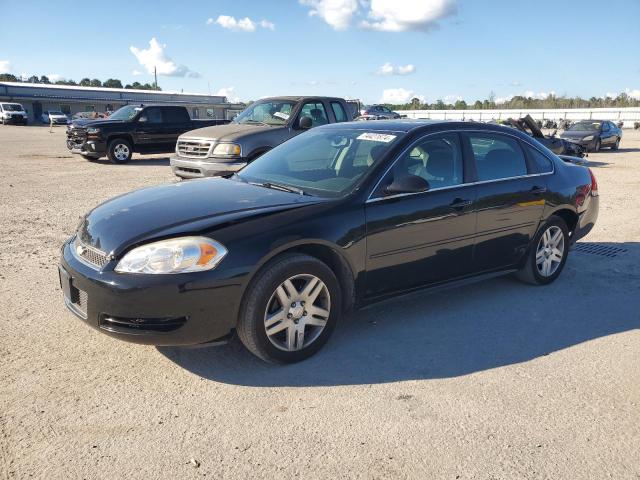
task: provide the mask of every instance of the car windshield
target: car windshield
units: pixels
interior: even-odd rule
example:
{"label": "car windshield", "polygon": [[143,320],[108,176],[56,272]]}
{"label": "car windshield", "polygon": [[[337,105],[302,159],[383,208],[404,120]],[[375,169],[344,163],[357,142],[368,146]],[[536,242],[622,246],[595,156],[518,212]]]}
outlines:
{"label": "car windshield", "polygon": [[236,178],[242,181],[270,186],[274,188],[285,186],[300,190],[306,194],[324,197],[339,197],[350,193],[355,187],[381,160],[387,152],[404,134],[403,132],[379,131],[369,131],[361,129],[337,129],[333,128],[325,129],[321,127],[299,135],[266,153],[240,171]]}
{"label": "car windshield", "polygon": [[579,122],[574,124],[567,129],[569,131],[599,131],[601,124],[600,122]]}
{"label": "car windshield", "polygon": [[17,104],[2,104],[3,109],[6,111],[23,111],[23,107],[21,105]]}
{"label": "car windshield", "polygon": [[266,100],[255,102],[237,116],[234,121],[235,123],[246,124],[285,125],[288,121],[296,102],[287,100]]}
{"label": "car windshield", "polygon": [[140,107],[135,107],[128,105],[130,106],[125,106],[119,109],[110,115],[109,119],[116,120],[129,120],[133,118],[136,114],[143,109]]}
{"label": "car windshield", "polygon": [[65,115],[62,112],[58,111],[51,111],[50,110],[49,115],[60,116]]}

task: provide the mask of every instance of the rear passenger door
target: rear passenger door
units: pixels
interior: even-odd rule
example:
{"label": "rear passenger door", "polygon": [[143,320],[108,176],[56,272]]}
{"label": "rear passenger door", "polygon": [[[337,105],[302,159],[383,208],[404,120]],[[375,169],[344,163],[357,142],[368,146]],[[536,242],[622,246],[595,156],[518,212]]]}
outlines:
{"label": "rear passenger door", "polygon": [[517,263],[527,249],[541,219],[545,203],[546,177],[538,173],[527,159],[519,140],[514,136],[493,132],[466,132],[464,136],[467,143],[467,150],[473,158],[477,177],[477,216],[476,237],[474,247],[474,271],[479,272],[508,267]]}

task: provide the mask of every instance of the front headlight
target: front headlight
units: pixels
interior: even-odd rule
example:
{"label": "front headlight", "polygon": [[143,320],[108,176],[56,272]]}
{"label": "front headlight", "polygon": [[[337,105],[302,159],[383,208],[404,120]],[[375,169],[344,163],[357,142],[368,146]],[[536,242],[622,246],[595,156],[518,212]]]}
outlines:
{"label": "front headlight", "polygon": [[239,156],[241,153],[241,149],[238,144],[230,143],[219,143],[214,147],[213,151],[213,155],[228,156]]}
{"label": "front headlight", "polygon": [[88,127],[87,130],[87,134],[94,134],[94,135],[99,133],[100,131],[100,129],[95,127]]}
{"label": "front headlight", "polygon": [[135,248],[126,254],[116,266],[115,271],[121,273],[170,274],[204,271],[214,269],[227,254],[227,249],[219,243],[206,237],[182,237],[179,238],[155,242]]}
{"label": "front headlight", "polygon": [[590,141],[594,139],[594,136],[592,135],[590,135],[585,137],[581,140],[586,141]]}

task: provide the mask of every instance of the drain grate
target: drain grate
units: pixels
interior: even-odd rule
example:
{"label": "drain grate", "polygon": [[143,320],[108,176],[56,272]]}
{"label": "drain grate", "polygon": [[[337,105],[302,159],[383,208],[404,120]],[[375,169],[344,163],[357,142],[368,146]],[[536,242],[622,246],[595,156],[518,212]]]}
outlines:
{"label": "drain grate", "polygon": [[577,242],[574,247],[573,250],[578,252],[608,257],[612,258],[627,252],[627,249],[623,248],[599,243],[587,242]]}

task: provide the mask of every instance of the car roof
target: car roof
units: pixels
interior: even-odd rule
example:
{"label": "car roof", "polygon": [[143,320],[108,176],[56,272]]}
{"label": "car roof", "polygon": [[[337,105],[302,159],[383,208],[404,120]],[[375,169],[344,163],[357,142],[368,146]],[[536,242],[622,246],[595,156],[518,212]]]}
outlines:
{"label": "car roof", "polygon": [[303,100],[316,100],[316,99],[320,100],[339,101],[344,100],[344,98],[313,95],[308,96],[276,96],[263,98],[257,101],[265,101],[286,100],[295,101],[297,102]]}

